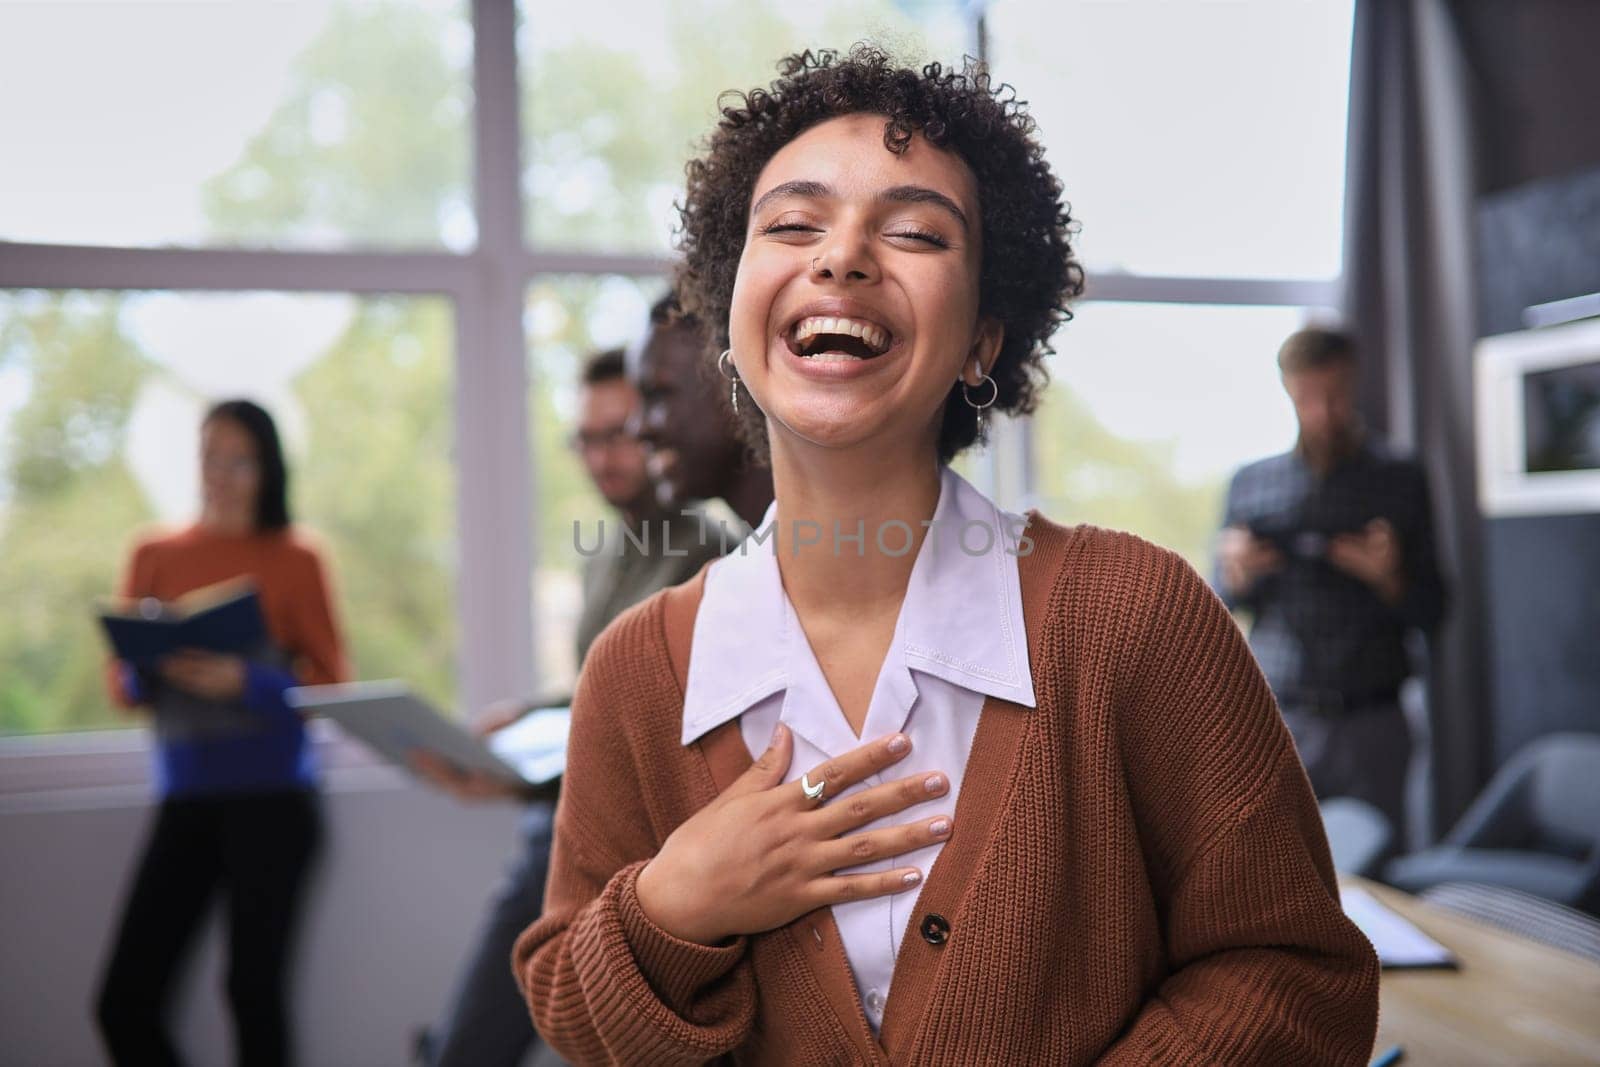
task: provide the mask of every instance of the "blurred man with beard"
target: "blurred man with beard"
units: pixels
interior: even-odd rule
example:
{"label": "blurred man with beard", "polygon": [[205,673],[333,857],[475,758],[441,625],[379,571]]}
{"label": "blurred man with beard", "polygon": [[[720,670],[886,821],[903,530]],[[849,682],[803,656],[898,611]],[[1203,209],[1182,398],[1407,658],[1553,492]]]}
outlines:
{"label": "blurred man with beard", "polygon": [[[687,579],[722,551],[718,529],[701,526],[703,515],[693,508],[681,515],[671,496],[659,494],[647,471],[647,450],[635,433],[642,398],[625,374],[625,353],[620,349],[592,355],[581,376],[576,424],[570,443],[599,494],[616,514],[598,522],[580,516],[575,548],[583,557],[583,603],[576,630],[578,663],[610,619],[657,590]],[[463,965],[442,1021],[420,1041],[420,1060],[434,1066],[508,1067],[521,1063],[539,1040],[509,969],[513,941],[540,913],[552,838],[553,797],[530,794],[486,774],[467,772],[423,752],[414,757],[415,770],[426,780],[463,800],[525,802],[520,847],[491,901],[476,940]],[[472,725],[483,737],[513,723],[536,706],[565,703],[566,697],[549,695],[533,700],[504,701],[487,708]],[[722,421],[714,409],[698,421],[714,435]]]}
{"label": "blurred man with beard", "polygon": [[[712,374],[702,372],[707,346],[698,322],[683,313],[670,293],[651,309],[649,328],[629,350],[596,354],[584,369],[573,445],[594,485],[618,515],[603,525],[582,522],[575,547],[583,556],[583,606],[575,635],[580,665],[594,640],[614,616],[658,590],[693,577],[705,562],[736,546],[764,514],[773,497],[770,471],[751,462],[737,432],[729,401]],[[539,916],[551,842],[552,800],[528,797],[486,775],[468,773],[423,755],[416,768],[429,781],[464,800],[530,800],[523,824],[523,845],[493,899],[442,1023],[423,1039],[419,1052],[428,1065],[491,1067],[521,1063],[538,1038],[509,969],[513,940]],[[496,703],[478,716],[473,728],[484,735],[509,725],[535,706],[563,702],[558,697]],[[706,503],[720,500],[732,514],[718,516]]]}
{"label": "blurred man with beard", "polygon": [[[699,322],[682,311],[674,295],[669,294],[651,307],[649,332],[628,353],[629,374],[641,396],[639,436],[649,450],[649,469],[660,499],[678,506],[691,501],[722,501],[748,528],[757,525],[773,498],[771,471],[755,463],[737,433],[725,382],[718,378],[709,357],[707,342]],[[730,549],[744,536],[742,530],[730,533]]]}
{"label": "blurred man with beard", "polygon": [[[574,546],[583,557],[582,608],[576,632],[578,660],[581,665],[593,640],[617,614],[659,590],[692,577],[706,562],[722,554],[724,538],[706,514],[661,482],[653,470],[653,447],[638,432],[648,398],[626,374],[626,353],[619,350],[604,354],[604,386],[591,380],[597,363],[586,372],[579,424],[571,440],[594,484],[618,514],[613,522],[579,523]],[[699,423],[715,434],[721,421],[714,408],[709,418],[702,411]]]}
{"label": "blurred man with beard", "polygon": [[1251,612],[1250,643],[1276,695],[1318,797],[1353,796],[1373,804],[1389,818],[1397,834],[1405,832],[1404,800],[1411,741],[1399,701],[1400,684],[1413,672],[1405,640],[1410,631],[1431,632],[1442,619],[1446,597],[1436,558],[1427,481],[1422,467],[1366,436],[1355,410],[1357,352],[1351,336],[1331,328],[1306,328],[1288,337],[1278,353],[1280,373],[1300,426],[1297,444],[1290,452],[1250,464],[1233,477],[1217,551],[1217,588],[1228,605]]}

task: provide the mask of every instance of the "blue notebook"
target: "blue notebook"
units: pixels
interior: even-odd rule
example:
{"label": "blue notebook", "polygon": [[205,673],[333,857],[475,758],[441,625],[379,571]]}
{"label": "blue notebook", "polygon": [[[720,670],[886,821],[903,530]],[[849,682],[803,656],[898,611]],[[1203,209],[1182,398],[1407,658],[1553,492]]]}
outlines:
{"label": "blue notebook", "polygon": [[182,648],[192,648],[221,653],[248,654],[259,650],[268,640],[258,595],[251,584],[244,581],[232,581],[203,588],[171,602],[148,598],[104,604],[97,616],[117,657],[140,666],[148,666]]}

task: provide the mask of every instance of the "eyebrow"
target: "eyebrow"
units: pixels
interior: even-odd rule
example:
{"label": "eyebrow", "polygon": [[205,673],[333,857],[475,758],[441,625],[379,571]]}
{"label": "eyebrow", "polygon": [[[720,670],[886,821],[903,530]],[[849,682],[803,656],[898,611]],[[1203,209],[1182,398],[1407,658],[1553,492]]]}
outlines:
{"label": "eyebrow", "polygon": [[[900,185],[881,191],[877,197],[878,201],[897,203],[922,203],[935,205],[946,211],[965,229],[970,228],[967,216],[955,201],[943,193],[928,187],[913,185]],[[820,182],[805,180],[796,180],[779,184],[766,192],[751,206],[751,216],[757,215],[770,201],[788,197],[823,199],[836,195],[832,187]]]}
{"label": "eyebrow", "polygon": [[965,230],[969,225],[966,215],[956,203],[948,196],[931,188],[913,185],[902,185],[891,188],[880,193],[878,199],[889,202],[904,203],[924,203],[938,206],[953,216]]}
{"label": "eyebrow", "polygon": [[833,189],[824,183],[804,180],[795,180],[782,183],[774,187],[761,196],[752,206],[750,213],[752,217],[760,212],[765,205],[774,200],[789,197],[823,199],[833,195]]}

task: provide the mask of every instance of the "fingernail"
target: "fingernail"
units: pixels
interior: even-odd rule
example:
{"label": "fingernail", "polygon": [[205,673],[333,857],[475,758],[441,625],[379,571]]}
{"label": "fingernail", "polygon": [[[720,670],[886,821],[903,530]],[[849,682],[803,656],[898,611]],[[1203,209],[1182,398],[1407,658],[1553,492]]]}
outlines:
{"label": "fingernail", "polygon": [[939,774],[931,774],[925,778],[925,787],[928,792],[933,793],[939,792],[942,789],[944,782],[943,776]]}
{"label": "fingernail", "polygon": [[779,741],[785,728],[783,723],[779,722],[774,728],[771,738],[770,743],[775,745]]}
{"label": "fingernail", "polygon": [[923,877],[919,871],[909,871],[903,877],[903,883],[908,886],[919,884]]}
{"label": "fingernail", "polygon": [[930,831],[935,836],[942,836],[948,833],[950,828],[950,820],[941,817],[930,824]]}
{"label": "fingernail", "polygon": [[909,746],[909,740],[904,734],[897,734],[889,740],[887,747],[889,752],[893,754],[901,754],[908,750]]}

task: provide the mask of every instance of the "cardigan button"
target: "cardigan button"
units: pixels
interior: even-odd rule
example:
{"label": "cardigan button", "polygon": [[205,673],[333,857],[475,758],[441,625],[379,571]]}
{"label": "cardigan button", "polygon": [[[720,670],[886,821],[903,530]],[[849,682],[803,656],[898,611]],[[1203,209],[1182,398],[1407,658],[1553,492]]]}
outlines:
{"label": "cardigan button", "polygon": [[930,944],[936,946],[944,944],[948,939],[950,932],[950,925],[947,919],[941,915],[934,913],[929,913],[923,919],[920,927],[923,938]]}

